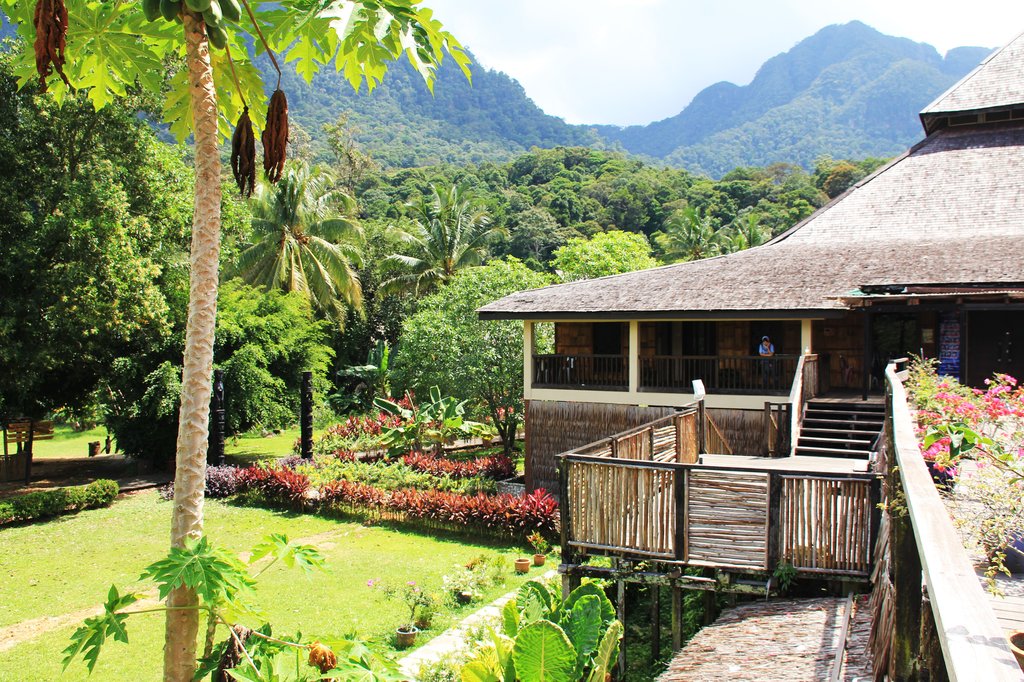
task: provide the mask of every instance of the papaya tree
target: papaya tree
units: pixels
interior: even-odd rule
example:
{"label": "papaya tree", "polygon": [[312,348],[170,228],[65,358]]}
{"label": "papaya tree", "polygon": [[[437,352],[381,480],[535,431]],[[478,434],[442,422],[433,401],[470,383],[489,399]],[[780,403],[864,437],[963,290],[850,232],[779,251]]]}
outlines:
{"label": "papaya tree", "polygon": [[[60,102],[69,97],[87,98],[98,109],[128,93],[142,89],[162,99],[162,120],[179,140],[193,139],[195,171],[194,213],[190,261],[190,283],[177,443],[171,545],[180,549],[188,538],[199,538],[203,528],[203,494],[217,296],[220,237],[221,174],[220,141],[232,140],[232,171],[242,193],[251,192],[255,178],[255,129],[262,131],[264,172],[272,183],[281,178],[288,139],[286,95],[280,90],[280,63],[292,64],[308,82],[324,66],[332,64],[354,89],[375,87],[385,75],[389,63],[405,55],[431,88],[437,68],[446,54],[456,61],[468,78],[468,58],[459,44],[418,0],[286,0],[258,3],[245,0],[53,0],[0,0],[0,7],[16,27],[21,40],[14,66],[21,86],[47,91]],[[164,680],[193,679],[198,620],[195,591],[179,586],[168,597],[164,666]],[[264,78],[253,60],[265,53],[278,74],[269,103],[265,104]]]}

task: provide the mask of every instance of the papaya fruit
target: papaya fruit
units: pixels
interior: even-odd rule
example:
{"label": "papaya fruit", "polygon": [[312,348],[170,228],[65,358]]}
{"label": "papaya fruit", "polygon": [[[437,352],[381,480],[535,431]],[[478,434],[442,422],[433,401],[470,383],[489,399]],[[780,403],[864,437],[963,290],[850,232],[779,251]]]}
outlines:
{"label": "papaya fruit", "polygon": [[215,25],[213,26],[207,25],[207,34],[210,44],[219,49],[224,49],[227,42],[227,34],[224,28]]}
{"label": "papaya fruit", "polygon": [[181,3],[174,0],[160,0],[160,11],[162,15],[166,20],[171,21],[180,15],[181,11]]}
{"label": "papaya fruit", "polygon": [[212,0],[184,0],[186,6],[191,10],[198,13],[202,13],[209,9]]}
{"label": "papaya fruit", "polygon": [[141,5],[142,5],[143,13],[147,20],[151,22],[161,18],[160,0],[142,0]]}
{"label": "papaya fruit", "polygon": [[203,17],[207,26],[216,26],[218,27],[222,25],[223,15],[217,0],[211,0],[209,8],[202,12]]}
{"label": "papaya fruit", "polygon": [[238,0],[219,0],[220,8],[225,18],[232,22],[237,22],[241,21],[241,6]]}

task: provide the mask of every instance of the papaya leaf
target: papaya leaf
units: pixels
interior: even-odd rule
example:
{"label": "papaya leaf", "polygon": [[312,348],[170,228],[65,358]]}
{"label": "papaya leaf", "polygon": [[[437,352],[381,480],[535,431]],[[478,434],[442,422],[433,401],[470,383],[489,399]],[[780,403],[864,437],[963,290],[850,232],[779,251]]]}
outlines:
{"label": "papaya leaf", "polygon": [[281,562],[289,568],[299,568],[306,572],[310,572],[315,569],[325,569],[325,559],[313,545],[304,545],[289,541],[286,535],[275,533],[264,538],[253,550],[249,563],[251,564],[268,555]]}
{"label": "papaya leaf", "polygon": [[552,622],[545,620],[539,620],[524,627],[516,638],[512,653],[517,678],[522,682],[575,682],[573,676],[577,660],[577,653],[563,630]]}
{"label": "papaya leaf", "polygon": [[128,644],[128,637],[125,623],[129,614],[117,612],[138,600],[138,595],[134,594],[120,595],[115,585],[110,587],[102,615],[87,618],[72,635],[70,644],[64,651],[63,667],[65,671],[75,657],[81,654],[90,673],[95,666],[103,644],[109,638]]}
{"label": "papaya leaf", "polygon": [[240,562],[227,552],[214,548],[205,537],[198,539],[186,539],[185,548],[172,548],[165,558],[152,564],[143,571],[142,578],[151,578],[157,582],[160,599],[165,599],[174,588],[183,587],[192,589],[208,605],[234,600],[240,593],[251,589],[254,582]]}

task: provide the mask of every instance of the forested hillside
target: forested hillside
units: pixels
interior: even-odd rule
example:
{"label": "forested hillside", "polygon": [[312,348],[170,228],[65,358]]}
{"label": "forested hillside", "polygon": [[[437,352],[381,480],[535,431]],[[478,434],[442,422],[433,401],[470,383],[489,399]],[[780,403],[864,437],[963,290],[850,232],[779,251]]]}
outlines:
{"label": "forested hillside", "polygon": [[679,115],[649,125],[623,128],[603,126],[598,129],[608,140],[621,143],[628,151],[663,159],[673,165],[718,177],[737,165],[764,165],[782,160],[808,167],[816,157],[826,153],[836,157],[892,156],[923,136],[916,113],[978,64],[991,51],[986,48],[956,48],[943,57],[930,45],[885,35],[859,22],[827,27],[765,63],[750,84],[741,87],[725,81],[701,91]]}

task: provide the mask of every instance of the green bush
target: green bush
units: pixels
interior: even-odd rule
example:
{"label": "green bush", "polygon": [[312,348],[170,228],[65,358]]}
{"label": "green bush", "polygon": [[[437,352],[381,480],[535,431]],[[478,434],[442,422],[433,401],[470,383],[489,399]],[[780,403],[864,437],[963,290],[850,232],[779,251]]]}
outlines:
{"label": "green bush", "polygon": [[107,505],[113,501],[119,493],[119,485],[113,480],[101,479],[87,485],[34,492],[0,501],[0,525],[18,521],[30,521]]}

